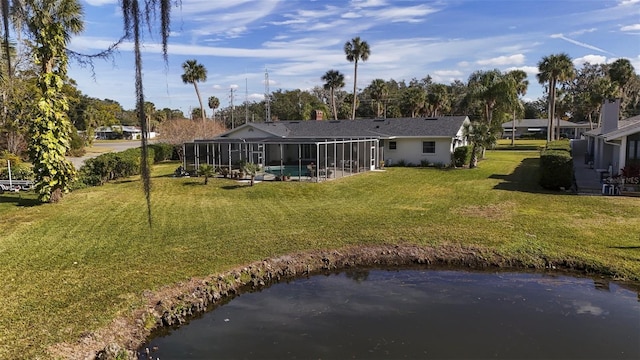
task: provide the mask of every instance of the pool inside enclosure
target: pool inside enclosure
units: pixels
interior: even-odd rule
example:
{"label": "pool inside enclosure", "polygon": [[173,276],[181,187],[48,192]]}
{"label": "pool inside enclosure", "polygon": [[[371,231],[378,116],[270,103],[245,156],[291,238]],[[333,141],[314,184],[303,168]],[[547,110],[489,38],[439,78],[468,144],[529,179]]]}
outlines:
{"label": "pool inside enclosure", "polygon": [[277,175],[289,175],[300,180],[322,181],[342,177],[377,169],[383,156],[383,149],[380,145],[379,140],[374,138],[360,139],[319,140],[308,139],[303,141],[282,139],[226,139],[198,140],[183,145],[185,171],[194,172],[203,164],[208,164],[216,168],[227,168],[229,172],[240,169],[242,163],[248,162],[258,164],[262,172]]}

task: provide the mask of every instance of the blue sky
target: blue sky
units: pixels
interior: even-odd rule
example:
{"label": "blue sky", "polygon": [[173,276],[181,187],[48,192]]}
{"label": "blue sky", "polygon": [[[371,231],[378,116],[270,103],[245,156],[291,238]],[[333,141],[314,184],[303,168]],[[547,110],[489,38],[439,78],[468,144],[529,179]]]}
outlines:
{"label": "blue sky", "polygon": [[[144,35],[143,68],[146,100],[155,103],[157,108],[179,108],[187,114],[198,104],[193,86],[181,82],[182,62],[194,58],[208,69],[208,80],[199,84],[204,103],[209,96],[218,96],[223,107],[228,105],[230,88],[236,88],[234,104],[262,99],[265,91],[265,68],[269,74],[270,90],[309,89],[322,84],[321,77],[327,70],[337,69],[346,75],[346,91],[353,88],[353,64],[346,60],[343,50],[344,43],[357,36],[368,42],[371,49],[369,60],[359,64],[358,87],[363,89],[375,78],[402,80],[419,79],[429,75],[437,82],[448,84],[456,79],[465,81],[474,70],[498,68],[503,71],[521,68],[529,74],[530,87],[525,99],[536,99],[544,93],[536,79],[537,63],[545,55],[567,52],[579,68],[584,62],[606,63],[622,57],[629,59],[640,73],[640,0],[448,0],[426,1],[400,0],[241,0],[229,1],[205,0],[182,0],[182,5],[173,9],[168,65],[163,62],[157,33]],[[77,81],[79,89],[88,96],[116,100],[126,109],[134,109],[134,71],[131,44],[125,42],[111,60],[95,61],[95,76],[87,69],[72,62],[69,75]],[[70,49],[84,53],[93,53],[104,49],[122,35],[122,15],[117,0],[82,0],[85,14],[85,32],[72,38]]]}

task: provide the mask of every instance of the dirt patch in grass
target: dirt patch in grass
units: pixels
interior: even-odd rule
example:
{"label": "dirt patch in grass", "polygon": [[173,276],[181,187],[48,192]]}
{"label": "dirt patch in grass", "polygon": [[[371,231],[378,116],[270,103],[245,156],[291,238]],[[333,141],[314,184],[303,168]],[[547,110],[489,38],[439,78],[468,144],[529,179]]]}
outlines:
{"label": "dirt patch in grass", "polygon": [[470,217],[483,218],[493,220],[504,220],[511,217],[516,208],[516,204],[513,202],[503,202],[505,203],[471,206],[466,206],[453,210],[453,213],[466,217]]}
{"label": "dirt patch in grass", "polygon": [[594,267],[577,261],[559,260],[542,258],[522,260],[517,258],[507,258],[487,248],[450,244],[433,247],[410,245],[388,245],[368,247],[352,247],[335,250],[304,252],[267,259],[204,278],[195,278],[151,292],[146,290],[143,295],[145,306],[116,319],[107,327],[83,334],[76,342],[57,344],[49,348],[50,355],[55,358],[78,359],[136,359],[136,350],[141,346],[154,330],[160,327],[180,325],[196,314],[210,310],[218,304],[240,293],[262,288],[281,281],[309,275],[358,267],[379,268],[422,266],[437,268],[478,269],[510,269],[565,270],[577,272],[615,276],[606,269]]}

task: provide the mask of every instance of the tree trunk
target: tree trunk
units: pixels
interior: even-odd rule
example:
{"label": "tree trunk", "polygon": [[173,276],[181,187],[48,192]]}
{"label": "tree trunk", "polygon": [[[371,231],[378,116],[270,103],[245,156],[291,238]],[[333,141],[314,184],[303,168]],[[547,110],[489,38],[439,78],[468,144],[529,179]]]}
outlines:
{"label": "tree trunk", "polygon": [[469,167],[470,169],[473,168],[477,167],[478,158],[477,153],[477,146],[474,142],[474,144],[472,148],[472,152]]}
{"label": "tree trunk", "polygon": [[549,142],[555,139],[554,123],[555,113],[555,109],[556,81],[555,77],[550,80],[549,91],[550,95],[549,106],[549,118],[550,116],[548,134],[547,138]]}
{"label": "tree trunk", "polygon": [[201,120],[204,121],[206,117],[205,111],[203,105],[199,91],[196,80],[193,82],[200,106],[201,112]]}
{"label": "tree trunk", "polygon": [[356,86],[357,82],[357,71],[358,61],[356,58],[354,68],[354,82],[353,95],[352,114],[352,120],[355,120],[356,108],[357,90]]}
{"label": "tree trunk", "polygon": [[332,106],[333,110],[334,120],[337,120],[337,111],[335,98],[334,89],[332,86],[330,89],[330,93],[332,101]]}

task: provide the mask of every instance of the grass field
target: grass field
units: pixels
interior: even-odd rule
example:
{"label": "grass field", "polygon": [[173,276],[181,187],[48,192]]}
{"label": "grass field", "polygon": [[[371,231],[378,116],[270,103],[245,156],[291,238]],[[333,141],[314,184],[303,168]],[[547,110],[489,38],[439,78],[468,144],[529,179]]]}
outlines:
{"label": "grass field", "polygon": [[228,179],[214,179],[205,187],[199,178],[171,178],[176,163],[155,166],[152,193],[153,228],[149,229],[141,183],[135,179],[77,191],[66,196],[62,203],[38,205],[31,194],[0,194],[0,272],[2,296],[0,300],[0,359],[44,357],[47,346],[62,341],[73,341],[84,333],[104,326],[117,316],[139,306],[142,292],[190,278],[212,274],[246,263],[301,250],[338,248],[356,244],[404,243],[434,245],[446,243],[484,246],[527,263],[542,258],[582,261],[626,279],[640,280],[640,198],[589,196],[544,192],[536,185],[538,151],[487,151],[487,158],[475,169],[393,168],[323,183],[268,182],[249,187]]}

